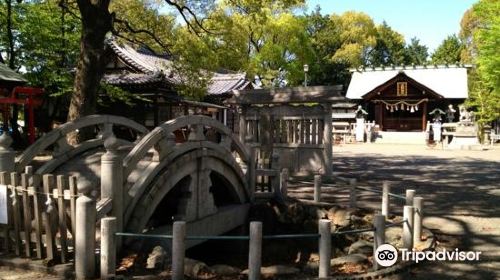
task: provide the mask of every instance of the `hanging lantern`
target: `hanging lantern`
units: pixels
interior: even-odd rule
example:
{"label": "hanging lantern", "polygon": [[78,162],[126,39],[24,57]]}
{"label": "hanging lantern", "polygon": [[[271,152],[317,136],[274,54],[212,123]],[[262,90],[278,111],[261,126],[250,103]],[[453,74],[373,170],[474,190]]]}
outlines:
{"label": "hanging lantern", "polygon": [[394,106],[396,111],[400,110],[399,109],[399,106],[397,105]]}
{"label": "hanging lantern", "polygon": [[389,110],[389,105],[386,104],[386,110]]}
{"label": "hanging lantern", "polygon": [[418,107],[420,106],[416,105],[415,106],[415,111],[418,111]]}
{"label": "hanging lantern", "polygon": [[416,112],[414,110],[414,107],[412,105],[410,112],[412,113]]}
{"label": "hanging lantern", "polygon": [[404,105],[405,104],[401,103],[401,110],[404,110]]}
{"label": "hanging lantern", "polygon": [[394,112],[394,106],[390,106],[390,112]]}

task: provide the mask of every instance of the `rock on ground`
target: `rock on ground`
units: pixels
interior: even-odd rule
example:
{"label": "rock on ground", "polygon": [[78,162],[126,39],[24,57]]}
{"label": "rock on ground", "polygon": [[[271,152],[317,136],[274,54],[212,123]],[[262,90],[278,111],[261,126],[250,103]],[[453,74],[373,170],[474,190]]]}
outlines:
{"label": "rock on ground", "polygon": [[196,260],[188,258],[185,258],[184,263],[184,274],[192,278],[207,277],[205,276],[213,274],[213,271],[203,262]]}
{"label": "rock on ground", "polygon": [[327,215],[328,219],[330,219],[334,225],[337,225],[342,227],[346,226],[350,224],[351,211],[347,209],[338,207],[333,207],[328,211]]}
{"label": "rock on ground", "polygon": [[351,263],[357,264],[359,263],[363,263],[367,261],[367,256],[360,254],[351,254],[344,256],[335,258],[331,260],[331,266],[342,265],[342,264]]}
{"label": "rock on ground", "polygon": [[373,253],[373,243],[368,241],[363,240],[359,240],[350,245],[349,249],[348,250],[348,254],[357,254],[372,255]]}
{"label": "rock on ground", "polygon": [[227,276],[236,275],[241,273],[241,270],[238,268],[227,265],[222,264],[218,264],[210,267],[210,268],[215,274],[223,276]]}
{"label": "rock on ground", "polygon": [[167,262],[168,256],[167,252],[160,246],[155,246],[152,251],[148,256],[146,268],[149,269],[156,269],[163,268],[166,262]]}
{"label": "rock on ground", "polygon": [[[299,273],[300,271],[299,269],[294,267],[282,265],[272,265],[274,266],[262,267],[261,268],[261,274],[270,277],[280,275],[287,275]],[[245,274],[245,275],[249,273],[248,269],[245,270],[240,273]]]}

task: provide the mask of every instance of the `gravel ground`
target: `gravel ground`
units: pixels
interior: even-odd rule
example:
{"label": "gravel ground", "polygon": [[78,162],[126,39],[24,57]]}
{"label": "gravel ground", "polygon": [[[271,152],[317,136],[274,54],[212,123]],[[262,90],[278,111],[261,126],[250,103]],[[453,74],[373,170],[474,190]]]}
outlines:
{"label": "gravel ground", "polygon": [[[432,149],[421,145],[346,144],[334,147],[334,172],[348,173],[357,177],[371,185],[381,188],[381,181],[388,180],[395,182],[392,192],[401,193],[407,188],[414,188],[425,200],[424,225],[439,234],[453,236],[462,240],[461,250],[482,251],[481,261],[474,263],[454,262],[429,264],[412,271],[411,279],[500,279],[500,147],[496,146],[485,151],[455,151],[436,148]],[[367,195],[362,198],[368,207],[379,207],[380,198]]]}

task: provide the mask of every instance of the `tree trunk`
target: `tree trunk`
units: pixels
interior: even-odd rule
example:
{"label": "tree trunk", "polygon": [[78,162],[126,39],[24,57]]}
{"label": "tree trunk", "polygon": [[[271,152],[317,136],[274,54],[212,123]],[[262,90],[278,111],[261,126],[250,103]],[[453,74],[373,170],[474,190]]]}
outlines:
{"label": "tree trunk", "polygon": [[[72,121],[81,117],[95,113],[97,101],[97,96],[99,85],[103,75],[105,64],[105,46],[104,42],[106,34],[111,31],[112,25],[112,16],[108,9],[110,0],[78,0],[78,6],[81,14],[82,26],[82,31],[80,45],[80,54],[74,84],[74,92],[71,99],[67,120]],[[79,135],[70,135],[68,140],[72,144],[88,139],[90,132],[85,131],[80,131]]]}
{"label": "tree trunk", "polygon": [[13,33],[12,18],[12,0],[8,0],[6,1],[7,7],[7,24],[6,22],[7,28],[7,34],[9,46],[8,55],[9,67],[14,70],[15,70],[15,45]]}

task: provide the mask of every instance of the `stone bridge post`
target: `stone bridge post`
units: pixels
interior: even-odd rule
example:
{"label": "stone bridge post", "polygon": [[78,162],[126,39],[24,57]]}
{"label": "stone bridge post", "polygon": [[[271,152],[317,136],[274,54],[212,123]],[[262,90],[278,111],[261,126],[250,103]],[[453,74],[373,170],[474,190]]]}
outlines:
{"label": "stone bridge post", "polygon": [[324,123],[323,134],[324,156],[325,165],[324,174],[326,176],[332,176],[332,166],[333,162],[332,147],[333,142],[332,139],[332,104],[327,102],[324,106]]}
{"label": "stone bridge post", "polygon": [[12,143],[12,139],[5,131],[0,137],[0,171],[8,172],[12,172],[14,171],[15,163],[15,151],[14,151],[9,147]]}
{"label": "stone bridge post", "polygon": [[93,188],[92,183],[78,185],[78,190],[83,194],[76,200],[76,215],[77,219],[76,224],[76,232],[78,232],[75,238],[75,273],[76,279],[95,279],[95,243],[96,221],[96,201],[91,195]]}
{"label": "stone bridge post", "polygon": [[[117,231],[123,231],[123,212],[124,207],[123,202],[123,164],[123,160],[117,151],[119,143],[114,135],[110,135],[104,142],[106,153],[101,158],[101,199],[112,199],[112,207],[111,216],[116,217],[116,227]],[[117,245],[119,249],[119,241]]]}

